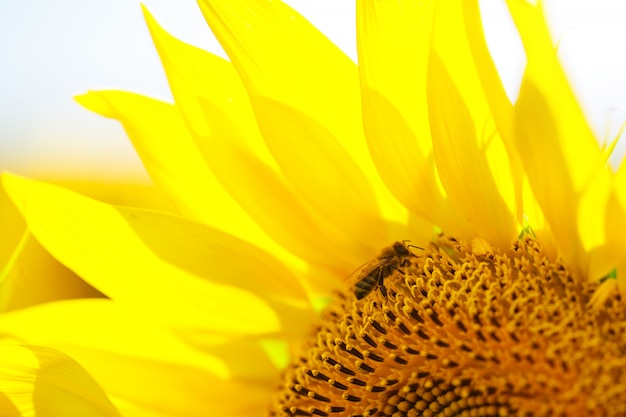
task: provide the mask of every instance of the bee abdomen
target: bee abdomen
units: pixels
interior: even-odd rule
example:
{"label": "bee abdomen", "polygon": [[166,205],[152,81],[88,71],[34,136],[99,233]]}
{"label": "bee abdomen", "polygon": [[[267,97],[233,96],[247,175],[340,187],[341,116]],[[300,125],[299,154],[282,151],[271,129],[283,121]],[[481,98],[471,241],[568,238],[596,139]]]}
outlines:
{"label": "bee abdomen", "polygon": [[370,274],[360,280],[355,284],[354,291],[355,296],[359,300],[366,296],[375,289],[378,284],[379,278]]}

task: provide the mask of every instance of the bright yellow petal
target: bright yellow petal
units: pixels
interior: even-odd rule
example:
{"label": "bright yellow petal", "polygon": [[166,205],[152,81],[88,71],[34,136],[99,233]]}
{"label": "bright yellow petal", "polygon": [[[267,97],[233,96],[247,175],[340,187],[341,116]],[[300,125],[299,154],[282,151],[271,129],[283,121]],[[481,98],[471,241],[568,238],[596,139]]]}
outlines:
{"label": "bright yellow petal", "polygon": [[508,4],[523,41],[528,63],[516,108],[517,146],[537,198],[566,258],[579,266],[586,275],[588,258],[583,254],[604,243],[605,202],[609,191],[610,176],[606,167],[606,159],[589,127],[559,63],[546,24],[541,6],[533,5],[521,0],[509,0]]}
{"label": "bright yellow petal", "polygon": [[617,284],[621,293],[626,295],[626,253],[623,248],[626,248],[626,217],[626,165],[622,164],[619,168],[614,178],[612,192],[607,204],[606,213],[606,223],[604,229],[607,237],[607,241],[606,245],[592,252],[590,270],[603,271],[603,273],[609,272],[614,267],[617,274]]}
{"label": "bright yellow petal", "polygon": [[[358,143],[362,133],[357,66],[313,26],[295,11],[282,2],[251,1],[245,2],[219,1],[199,1],[200,6],[211,28],[231,59],[246,87],[253,97],[258,95],[284,102],[311,116],[324,126],[347,147],[351,155],[366,159],[368,154],[364,143]],[[352,152],[359,147],[359,153]]]}
{"label": "bright yellow petal", "polygon": [[[357,35],[364,125],[368,147],[378,170],[385,183],[394,196],[413,212],[446,230],[458,230],[467,227],[446,201],[434,164],[428,116],[428,106],[426,94],[426,75],[433,9],[432,4],[409,1],[391,2],[374,2],[365,0],[357,2]],[[421,233],[427,237],[431,233]]]}
{"label": "bright yellow petal", "polygon": [[[178,337],[178,332],[171,332],[155,320],[149,312],[143,312],[132,306],[122,306],[110,300],[73,300],[38,306],[6,314],[0,323],[0,331],[20,340],[52,347],[62,350],[78,360],[94,376],[113,399],[118,398],[147,409],[167,412],[171,415],[196,416],[211,410],[224,414],[241,407],[259,406],[267,397],[278,372],[268,359],[262,348],[251,340],[233,341],[215,335],[204,343],[189,345]],[[242,404],[232,399],[240,388],[249,395],[250,403]]]}
{"label": "bright yellow petal", "polygon": [[202,101],[211,103],[211,107],[216,107],[236,123],[240,134],[230,139],[236,146],[247,150],[273,169],[278,168],[268,151],[258,127],[246,90],[233,65],[225,59],[176,39],[162,28],[144,6],[143,10],[145,19],[168,79],[176,104],[192,134],[196,137],[196,144],[201,148],[198,138],[209,138],[213,137],[211,122],[206,116]]}
{"label": "bright yellow petal", "polygon": [[[527,66],[520,94],[526,94],[532,102],[542,101],[541,107],[529,108],[528,118],[517,122],[531,121],[533,116],[540,118],[540,112],[545,109],[549,111],[556,135],[548,141],[550,145],[558,148],[565,172],[571,179],[564,178],[560,181],[553,177],[551,182],[557,184],[566,184],[574,190],[579,191],[587,185],[591,176],[595,174],[599,167],[603,166],[606,159],[589,127],[559,63],[556,54],[556,50],[551,41],[541,7],[536,5],[532,5],[524,0],[507,0],[510,10],[521,36],[527,57]],[[549,161],[553,155],[538,155],[535,160],[539,163],[539,158]],[[518,152],[524,157],[525,143],[518,144]]]}
{"label": "bright yellow petal", "polygon": [[[302,332],[295,323],[309,322],[310,314],[306,297],[299,282],[280,263],[260,249],[202,224],[162,213],[113,206],[95,201],[55,186],[5,175],[3,179],[5,187],[24,216],[34,236],[52,255],[96,288],[115,300],[151,310],[157,319],[185,328],[210,328],[217,332],[259,334],[279,332]],[[220,320],[206,320],[211,317],[220,317]]]}
{"label": "bright yellow petal", "polygon": [[520,94],[516,107],[517,120],[516,127],[516,135],[520,151],[533,193],[537,199],[566,259],[571,259],[582,252],[581,243],[578,234],[576,208],[578,204],[578,197],[573,189],[569,177],[569,171],[563,156],[562,148],[557,141],[559,134],[542,95],[528,84]]}
{"label": "bright yellow petal", "polygon": [[91,198],[111,204],[163,211],[177,213],[176,209],[169,198],[162,190],[151,184],[150,185],[128,182],[103,182],[71,180],[59,180],[46,178],[37,178],[46,181],[80,193]]}
{"label": "bright yellow petal", "polygon": [[[386,100],[391,109],[381,109],[398,113],[390,121],[402,121],[411,134],[411,140],[390,136],[393,142],[406,143],[407,149],[413,151],[409,155],[420,163],[419,159],[426,157],[432,149],[430,138],[427,101],[425,92],[432,23],[434,8],[431,2],[399,1],[379,1],[359,0],[357,4],[357,35],[360,77],[366,115],[363,120],[367,129],[372,124],[368,117],[376,117],[377,105],[385,106],[376,99],[376,95],[382,96],[379,100]],[[402,170],[403,176],[409,176],[415,162],[410,162],[406,171]],[[408,158],[399,153],[396,158]],[[388,123],[388,128],[395,129],[392,124]],[[384,117],[378,116],[384,122]]]}
{"label": "bright yellow petal", "polygon": [[[308,190],[308,197],[319,197],[306,201],[295,194],[292,185],[294,180],[309,180],[311,171],[306,172],[306,166],[297,155],[290,155],[293,171],[297,174],[303,174],[290,179],[292,184],[286,183],[282,176],[271,169],[246,150],[233,145],[229,138],[239,135],[236,122],[226,117],[220,117],[221,113],[219,108],[206,106],[207,117],[211,114],[213,131],[215,136],[204,141],[207,158],[223,180],[225,186],[237,200],[264,228],[273,237],[287,249],[300,256],[308,262],[332,270],[341,269],[354,264],[359,255],[363,255],[363,246],[367,256],[371,257],[377,250],[363,244],[362,240],[355,237],[354,230],[347,229],[345,220],[340,217],[344,212],[334,211],[325,194],[328,190],[323,188],[323,193],[314,195],[314,191],[319,191],[322,187]],[[307,161],[314,161],[314,156],[309,154]]]}
{"label": "bright yellow petal", "polygon": [[[510,239],[517,235],[522,221],[522,177],[519,165],[515,159],[511,162],[503,138],[511,133],[512,106],[505,94],[502,86],[486,47],[477,1],[444,0],[436,3],[432,40],[432,53],[440,59],[452,82],[458,90],[461,100],[467,103],[468,114],[473,122],[471,133],[474,151],[480,153],[481,157],[475,160],[470,157],[465,157],[466,164],[482,165],[477,170],[484,172],[491,172],[488,182],[494,184],[499,197],[495,197],[491,191],[482,189],[481,184],[470,182],[463,184],[461,177],[452,183],[449,177],[446,189],[448,195],[453,196],[459,190],[471,188],[469,192],[475,196],[473,202],[466,197],[456,200],[460,212],[469,211],[473,218],[479,205],[486,205],[485,213],[496,213],[502,227],[499,233],[494,228],[484,224],[479,224],[477,230],[486,235],[495,243],[507,245]],[[443,166],[440,170],[451,168]],[[442,106],[440,112],[446,111]],[[440,141],[441,137],[432,139]],[[454,119],[452,112],[449,118]],[[511,233],[511,222],[514,226]],[[509,216],[512,220],[504,219]],[[449,144],[445,148],[453,146]]]}
{"label": "bright yellow petal", "polygon": [[[508,98],[488,49],[482,25],[478,0],[467,0],[462,2],[462,25],[457,20],[450,23],[458,28],[465,26],[465,35],[468,42],[463,42],[464,47],[467,47],[471,54],[476,75],[479,79],[482,92],[479,97],[484,95],[492,115],[493,121],[505,142],[512,140],[513,130],[513,106]],[[516,172],[516,182],[521,181],[521,172]],[[461,18],[461,15],[455,14],[457,19]],[[457,63],[462,65],[462,60]]]}
{"label": "bright yellow petal", "polygon": [[13,255],[14,250],[22,238],[26,229],[26,226],[19,212],[11,202],[4,189],[0,188],[0,230],[2,230],[2,237],[0,240],[0,266],[4,266]]}
{"label": "bright yellow petal", "polygon": [[[483,237],[493,244],[502,247],[507,247],[511,239],[517,235],[518,231],[512,212],[506,202],[496,181],[497,171],[491,169],[487,147],[481,147],[476,136],[476,129],[469,110],[457,88],[437,55],[432,54],[429,64],[428,94],[430,109],[430,123],[433,139],[434,153],[442,183],[449,195],[449,199],[458,209],[475,229],[475,235]],[[473,236],[461,236],[466,240]]]}
{"label": "bright yellow petal", "polygon": [[9,417],[120,417],[119,413],[111,403],[101,388],[85,370],[71,358],[55,350],[34,346],[0,345],[0,416]]}
{"label": "bright yellow petal", "polygon": [[300,201],[286,182],[269,153],[258,129],[246,91],[232,64],[216,56],[177,40],[163,30],[145,10],[146,19],[169,80],[176,101],[200,151],[211,170],[222,185],[239,205],[254,219],[267,234],[291,252],[310,262],[332,269],[354,264],[355,259],[344,254],[354,252],[348,249],[351,239],[327,232],[329,228],[315,220],[307,207]]}
{"label": "bright yellow petal", "polygon": [[[548,101],[530,80],[525,80],[516,106],[517,114],[517,124],[516,131],[518,144],[531,186],[558,244],[564,258],[571,264],[576,266],[580,273],[594,280],[609,272],[606,259],[589,270],[590,262],[594,256],[605,257],[595,252],[600,248],[610,249],[611,245],[607,245],[607,227],[612,228],[609,214],[607,210],[611,191],[610,184],[611,179],[606,167],[596,159],[594,172],[590,172],[586,183],[577,184],[578,165],[571,165],[573,154],[563,149],[575,147],[580,137],[564,137]],[[588,165],[591,161],[586,161],[583,165]],[[595,158],[591,152],[590,159]]]}
{"label": "bright yellow petal", "polygon": [[[280,121],[280,123],[268,123],[265,129],[266,140],[287,178],[298,192],[330,226],[339,227],[355,241],[360,241],[367,248],[375,250],[388,243],[387,231],[378,209],[373,190],[368,180],[347,153],[322,125],[318,123],[307,114],[277,101],[259,98],[259,105],[263,107],[263,119],[260,123],[266,120]],[[363,228],[364,223],[368,225],[367,229]]]}
{"label": "bright yellow petal", "polygon": [[478,11],[476,2],[472,0],[462,2],[458,0],[443,0],[436,2],[431,45],[432,50],[440,59],[454,84],[458,89],[462,99],[466,103],[472,103],[469,107],[470,116],[477,125],[475,129],[478,133],[483,131],[485,124],[492,122],[493,117],[477,69],[472,48],[469,43],[468,31],[466,27],[466,18],[474,24],[472,33],[475,39],[480,36],[480,25],[480,21],[471,18]]}
{"label": "bright yellow petal", "polygon": [[[169,363],[202,369],[217,377],[224,378],[230,377],[227,366],[223,361],[190,348],[166,327],[155,321],[149,312],[145,311],[107,299],[76,299],[44,304],[3,314],[0,326],[2,333],[24,343],[50,346],[67,352],[93,370],[97,364],[82,361],[79,349],[85,349],[113,356],[117,355],[142,358],[148,361]],[[111,366],[102,360],[102,367]]]}
{"label": "bright yellow petal", "polygon": [[[231,59],[248,91],[255,114],[270,151],[288,179],[292,177],[293,162],[283,160],[291,144],[285,141],[301,143],[303,150],[308,150],[308,129],[313,123],[326,132],[325,136],[335,142],[332,147],[342,149],[341,153],[350,156],[373,188],[377,201],[376,206],[370,206],[367,200],[353,206],[352,217],[380,211],[378,205],[382,204],[386,217],[399,220],[400,209],[378,176],[364,141],[357,67],[335,46],[295,11],[281,2],[254,1],[250,2],[221,1],[200,2],[201,8],[211,28]],[[322,171],[333,161],[325,161],[340,156],[332,153],[324,158],[315,172],[308,172],[308,176],[332,178],[336,171]],[[336,204],[335,196],[343,190],[338,184],[325,181],[327,198],[325,202],[326,206]],[[324,199],[324,194],[315,196],[308,188],[298,188],[299,180],[293,186],[307,201]],[[293,113],[306,115],[311,120],[298,127],[293,120],[285,120]],[[283,124],[292,125],[297,132],[290,131],[291,136],[274,137]],[[334,217],[327,220],[336,226],[351,218],[341,217],[340,223],[336,223]],[[364,236],[355,235],[353,240],[361,240]]]}
{"label": "bright yellow petal", "polygon": [[172,199],[181,213],[190,218],[244,237],[249,241],[269,244],[267,239],[250,218],[230,197],[216,180],[204,161],[193,141],[179,112],[174,106],[136,94],[114,91],[91,92],[77,97],[77,101],[87,108],[104,116],[119,120],[122,124],[152,178]]}
{"label": "bright yellow petal", "polygon": [[[24,233],[25,224],[21,215],[14,205],[9,201],[4,190],[0,188],[0,223],[3,234],[0,242],[4,250],[13,252],[4,254],[0,257],[2,268],[0,275],[0,311],[11,310],[50,301],[62,299],[103,296],[99,292],[85,282],[72,271],[61,264],[48,253],[28,232]],[[57,180],[56,183],[62,183],[73,189],[81,191],[111,203],[169,210],[173,209],[154,186],[122,183],[88,182],[73,180]],[[13,239],[20,238],[17,233],[21,233],[21,241],[17,242]],[[4,256],[12,256],[5,261]]]}
{"label": "bright yellow petal", "polygon": [[397,198],[412,211],[421,215],[431,217],[433,213],[441,212],[444,197],[436,181],[434,162],[430,155],[432,151],[425,90],[426,86],[426,67],[431,30],[432,8],[429,3],[419,4],[413,1],[391,2],[375,2],[363,0],[357,2],[357,34],[364,126],[368,145],[374,161],[385,183]]}
{"label": "bright yellow petal", "polygon": [[13,258],[4,268],[0,276],[0,312],[7,311],[56,300],[75,298],[102,297],[103,295],[51,256],[30,234],[26,233],[15,251]]}

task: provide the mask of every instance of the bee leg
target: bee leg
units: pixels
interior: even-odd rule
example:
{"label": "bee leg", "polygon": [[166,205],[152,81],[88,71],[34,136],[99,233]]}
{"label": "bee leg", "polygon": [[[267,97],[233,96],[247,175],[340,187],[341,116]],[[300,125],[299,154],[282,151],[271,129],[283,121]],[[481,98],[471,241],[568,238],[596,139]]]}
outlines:
{"label": "bee leg", "polygon": [[389,274],[387,270],[388,266],[385,267],[380,269],[379,275],[378,278],[378,286],[381,293],[386,299],[387,297],[387,290],[384,285],[384,277]]}
{"label": "bee leg", "polygon": [[387,298],[387,290],[382,282],[379,287],[379,289],[382,295],[386,298]]}

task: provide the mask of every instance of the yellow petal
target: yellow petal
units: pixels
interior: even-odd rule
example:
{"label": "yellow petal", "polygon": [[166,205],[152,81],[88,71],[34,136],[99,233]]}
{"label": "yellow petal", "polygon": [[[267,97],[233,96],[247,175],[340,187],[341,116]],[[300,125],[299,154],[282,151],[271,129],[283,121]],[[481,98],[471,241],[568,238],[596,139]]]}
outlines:
{"label": "yellow petal", "polygon": [[[483,124],[490,122],[493,116],[485,94],[474,58],[473,49],[470,45],[469,39],[481,39],[480,21],[476,22],[477,2],[472,0],[463,2],[456,0],[443,0],[437,2],[435,8],[435,17],[431,42],[432,50],[440,59],[451,79],[458,89],[462,99],[466,103],[471,103],[469,110],[471,118],[478,124],[478,132],[483,131]],[[466,18],[472,22],[472,37],[468,36],[468,31],[466,27]],[[484,54],[481,58],[485,58]]]}
{"label": "yellow petal", "polygon": [[122,124],[152,178],[172,199],[181,213],[190,218],[216,227],[242,237],[249,241],[270,245],[271,244],[246,213],[237,205],[216,180],[204,161],[191,137],[179,112],[174,106],[136,94],[115,91],[89,92],[75,99],[87,108],[104,116],[119,120]]}
{"label": "yellow petal", "polygon": [[[542,105],[527,115],[530,124],[533,117],[540,118],[539,112],[545,109],[550,112],[553,128],[558,135],[549,140],[550,146],[559,147],[562,160],[571,179],[565,182],[576,190],[581,190],[588,182],[590,177],[596,173],[598,166],[604,166],[605,157],[589,127],[559,63],[556,54],[556,50],[552,44],[541,7],[537,5],[532,5],[524,0],[507,0],[510,10],[521,36],[527,57],[527,66],[520,94],[527,93],[534,102],[540,99],[531,97],[541,96]],[[518,144],[519,153],[523,154],[525,147],[523,142]],[[536,155],[546,160],[547,156]],[[554,183],[562,183],[555,180]]]}
{"label": "yellow petal", "polygon": [[[0,326],[3,334],[27,343],[62,348],[83,363],[95,375],[99,375],[108,366],[103,358],[110,357],[114,359],[119,356],[142,358],[147,361],[197,369],[208,373],[215,378],[270,382],[277,372],[265,353],[262,345],[249,338],[223,336],[213,333],[210,338],[208,329],[204,339],[197,338],[193,339],[175,329],[164,326],[148,312],[106,299],[76,299],[44,304],[3,314]],[[83,361],[83,355],[103,356],[95,361]]]}
{"label": "yellow petal", "polygon": [[[463,41],[463,47],[469,49],[475,70],[471,71],[478,79],[483,92],[478,94],[480,103],[483,95],[487,103],[494,122],[507,147],[513,136],[513,106],[508,98],[488,49],[482,25],[478,0],[467,0],[462,2],[462,14],[453,14],[458,19],[462,19],[462,25],[460,20],[455,20],[450,23],[458,29],[465,27],[464,31],[467,42]],[[522,177],[522,171],[516,171],[516,182],[520,182]],[[449,58],[460,57],[453,52]],[[462,65],[464,61],[458,61],[456,65]],[[512,152],[509,154],[513,157],[516,153]]]}
{"label": "yellow petal", "polygon": [[[597,248],[607,245],[607,227],[611,228],[607,209],[611,179],[606,167],[595,158],[595,170],[590,171],[585,183],[579,183],[579,164],[573,165],[571,148],[576,148],[579,137],[563,137],[564,132],[558,126],[558,118],[554,118],[553,109],[545,95],[541,93],[531,80],[525,80],[516,106],[516,140],[534,194],[555,237],[564,258],[584,275],[592,279],[599,279],[597,266],[589,271],[590,253]],[[586,161],[580,171],[588,169],[592,161]],[[608,269],[599,273],[606,274]],[[593,152],[589,156],[594,159]]]}
{"label": "yellow petal", "polygon": [[211,122],[206,116],[202,101],[208,102],[237,123],[239,134],[231,139],[235,146],[247,149],[264,163],[269,165],[273,170],[277,167],[266,147],[258,128],[246,90],[233,65],[222,58],[181,41],[166,32],[143,5],[144,17],[166,73],[176,104],[182,115],[198,146],[202,149],[202,145],[197,138],[208,138],[213,136]]}
{"label": "yellow petal", "polygon": [[454,217],[445,201],[445,197],[438,183],[432,152],[426,95],[426,66],[428,55],[433,9],[430,3],[419,4],[412,1],[388,2],[375,2],[362,0],[357,3],[357,33],[364,127],[368,146],[380,175],[394,196],[413,212],[430,220],[445,230],[455,230],[460,227],[453,226]]}
{"label": "yellow petal", "polygon": [[606,166],[606,159],[589,127],[561,68],[551,41],[541,7],[521,0],[509,0],[508,5],[522,38],[528,62],[516,108],[516,144],[534,193],[557,240],[564,257],[577,266],[583,274],[589,273],[589,257],[584,254],[606,243],[605,228],[606,217],[605,208],[610,189],[610,175]]}
{"label": "yellow petal", "polygon": [[[10,310],[54,300],[87,297],[100,297],[103,295],[86,283],[72,271],[61,264],[48,253],[28,232],[24,234],[25,224],[21,215],[14,205],[9,201],[4,190],[0,188],[0,228],[3,232],[0,244],[7,253],[0,256],[2,271],[0,275],[0,311]],[[81,191],[111,203],[172,210],[172,208],[155,187],[136,184],[80,181],[76,180],[56,179],[54,183],[61,183],[73,189]],[[15,239],[20,237],[17,233],[21,234],[21,241],[16,243]],[[12,256],[6,261],[5,256]]]}
{"label": "yellow petal", "polygon": [[[259,106],[263,106],[263,116],[258,120],[261,125],[266,124],[266,139],[269,147],[291,184],[315,211],[332,226],[339,227],[356,242],[361,241],[365,247],[370,242],[374,249],[387,242],[385,226],[379,213],[372,187],[367,179],[348,154],[323,126],[307,115],[294,108],[273,100],[259,98]],[[364,223],[368,225],[367,230],[363,228]]]}
{"label": "yellow petal", "polygon": [[[54,183],[109,203],[114,204],[156,209],[167,211],[172,211],[171,205],[155,187],[132,183],[132,179],[122,182],[105,182],[85,181],[74,179],[61,179],[42,172],[42,178]],[[25,224],[20,213],[10,201],[5,191],[0,186],[0,230],[2,230],[2,239],[0,239],[0,265],[4,265],[13,254],[14,250],[24,233],[25,229]]]}
{"label": "yellow petal", "polygon": [[327,233],[328,228],[313,219],[310,211],[295,195],[279,171],[265,144],[257,126],[246,91],[233,66],[223,59],[177,40],[163,30],[145,10],[146,19],[169,79],[175,99],[202,155],[217,179],[233,198],[260,226],[272,238],[293,253],[308,261],[333,270],[355,262],[353,257],[345,256],[349,242],[344,236],[343,243],[333,235]]}
{"label": "yellow petal", "polygon": [[[200,6],[211,28],[229,56],[249,91],[253,95],[259,95],[285,102],[316,119],[341,141],[343,146],[361,147],[357,157],[367,157],[365,145],[357,143],[362,131],[358,85],[358,75],[356,65],[312,25],[285,3],[260,1],[234,2],[227,0],[214,1],[199,1]],[[347,148],[354,156],[353,149]]]}
{"label": "yellow petal", "polygon": [[[622,164],[615,175],[612,189],[612,193],[606,205],[606,223],[604,228],[607,238],[606,244],[592,252],[590,256],[591,260],[590,270],[605,274],[614,268],[617,273],[617,284],[621,293],[626,295],[626,253],[623,251],[626,246],[626,214],[626,165]],[[591,278],[597,278],[597,275],[590,277]]]}
{"label": "yellow petal", "polygon": [[[559,253],[558,245],[540,206],[533,193],[527,178],[525,178],[523,185],[524,216],[527,223],[526,226],[530,234],[535,236],[542,246],[543,251],[552,259],[556,259]],[[524,229],[521,230],[525,233]]]}
{"label": "yellow petal", "polygon": [[[323,129],[356,163],[371,183],[378,202],[384,204],[383,208],[388,217],[398,220],[399,208],[380,179],[373,164],[364,139],[357,67],[343,53],[307,21],[284,3],[259,1],[241,2],[221,1],[200,1],[200,6],[211,28],[231,59],[249,93],[254,111],[265,139],[273,142],[267,147],[283,170],[290,168],[289,163],[285,168],[274,135],[283,123],[294,123],[282,118],[286,114],[277,114],[267,103],[272,102],[306,115]],[[289,140],[306,135],[307,124],[298,127],[298,133]],[[324,173],[325,161],[316,171],[329,178],[334,172]],[[366,211],[380,209],[377,207],[364,207]],[[309,190],[299,190],[305,197]],[[285,172],[286,177],[290,178],[291,172]]]}
{"label": "yellow petal", "polygon": [[[5,175],[3,179],[5,187],[26,219],[32,233],[51,254],[100,291],[115,300],[149,310],[159,319],[182,327],[197,328],[207,327],[219,332],[260,334],[279,332],[303,332],[293,323],[306,322],[311,318],[308,303],[299,282],[276,260],[261,250],[236,238],[201,224],[167,214],[113,206],[95,201],[55,186]],[[211,316],[221,319],[207,321]]]}
{"label": "yellow petal", "polygon": [[[434,52],[441,60],[464,102],[468,104],[468,110],[474,125],[474,133],[479,150],[484,156],[483,160],[487,163],[486,169],[492,171],[492,177],[502,201],[512,215],[517,227],[522,223],[522,172],[517,160],[510,161],[503,137],[508,144],[512,129],[512,106],[505,93],[487,49],[481,22],[478,1],[443,0],[436,3],[435,14],[431,44]],[[512,235],[505,228],[497,240],[505,243],[518,232]],[[452,190],[447,194],[453,194]]]}
{"label": "yellow petal", "polygon": [[[450,76],[437,55],[433,52],[429,64],[428,94],[430,111],[430,124],[432,133],[434,153],[442,183],[449,195],[450,200],[476,230],[476,235],[481,236],[493,244],[502,247],[507,247],[511,239],[517,235],[517,229],[512,212],[506,202],[496,181],[499,170],[493,170],[489,162],[489,149],[481,146],[476,136],[475,125],[468,108]],[[504,149],[500,148],[500,153],[504,154]],[[461,236],[466,239],[472,236]]]}
{"label": "yellow petal", "polygon": [[[416,159],[427,156],[432,148],[430,138],[427,102],[425,91],[432,22],[434,8],[431,2],[397,1],[378,1],[361,0],[357,1],[357,36],[361,85],[364,96],[364,109],[368,111],[369,94],[379,94],[382,100],[387,100],[397,113],[396,120],[402,120],[412,134],[411,141],[407,141],[400,137],[392,139],[396,141],[406,141]],[[367,116],[376,116],[375,107],[367,112]],[[366,129],[370,123],[369,117],[363,117]],[[374,101],[370,106],[378,104]],[[397,155],[399,159],[405,155]]]}
{"label": "yellow petal", "polygon": [[7,417],[120,417],[120,415],[97,383],[79,364],[69,357],[55,350],[34,346],[0,345],[0,415]]}
{"label": "yellow petal", "polygon": [[25,224],[19,212],[10,200],[4,189],[0,188],[0,230],[2,230],[2,237],[0,240],[0,266],[4,266],[13,255],[14,250],[22,238],[26,229]]}
{"label": "yellow petal", "polygon": [[112,204],[164,211],[175,213],[178,212],[168,197],[162,190],[151,184],[147,185],[128,181],[120,182],[101,182],[46,178],[38,178],[38,179],[53,183],[80,193],[84,195],[107,203]]}
{"label": "yellow petal", "polygon": [[61,349],[81,362],[113,398],[120,398],[148,409],[166,411],[173,415],[196,416],[211,410],[220,410],[221,415],[243,406],[239,401],[226,401],[239,389],[250,395],[251,403],[245,407],[260,406],[261,399],[265,400],[278,373],[260,347],[250,340],[232,341],[216,335],[203,346],[199,344],[189,345],[153,318],[149,312],[143,312],[131,306],[122,306],[110,300],[73,300],[47,304],[6,314],[0,323],[1,332],[24,341]]}
{"label": "yellow petal", "polygon": [[103,297],[102,294],[52,257],[30,234],[26,233],[16,249],[12,259],[4,268],[0,276],[0,312],[13,310],[50,301],[75,298]]}

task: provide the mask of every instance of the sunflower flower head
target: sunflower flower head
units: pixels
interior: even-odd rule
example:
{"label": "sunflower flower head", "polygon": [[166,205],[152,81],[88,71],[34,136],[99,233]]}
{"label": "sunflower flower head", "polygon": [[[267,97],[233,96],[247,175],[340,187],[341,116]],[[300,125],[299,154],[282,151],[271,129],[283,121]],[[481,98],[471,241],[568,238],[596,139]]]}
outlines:
{"label": "sunflower flower head", "polygon": [[386,290],[373,292],[361,301],[344,292],[324,313],[323,321],[286,371],[284,384],[275,400],[273,416],[307,415],[394,416],[575,416],[617,416],[626,413],[625,333],[624,310],[619,295],[613,295],[601,312],[589,307],[590,299],[599,284],[577,281],[561,262],[549,262],[536,240],[527,235],[505,251],[495,250],[478,241],[469,246],[443,235],[423,253],[411,257],[383,281]]}
{"label": "sunflower flower head", "polygon": [[[146,20],[174,96],[173,104],[122,91],[91,92],[77,98],[84,107],[121,122],[156,186],[170,197],[174,207],[170,213],[101,203],[61,188],[8,175],[2,181],[39,245],[103,296],[46,303],[3,313],[0,332],[25,343],[57,349],[81,363],[124,416],[272,415],[277,416],[622,416],[626,414],[626,325],[623,299],[626,289],[626,169],[623,164],[614,171],[590,129],[561,68],[540,5],[518,0],[506,1],[525,48],[527,62],[517,101],[508,99],[486,44],[477,0],[397,1],[357,0],[358,66],[299,14],[278,0],[199,0],[200,9],[231,60],[225,60],[175,39],[144,9]],[[18,283],[20,268],[10,267]]]}

